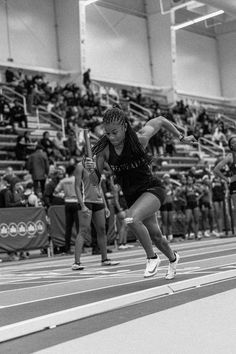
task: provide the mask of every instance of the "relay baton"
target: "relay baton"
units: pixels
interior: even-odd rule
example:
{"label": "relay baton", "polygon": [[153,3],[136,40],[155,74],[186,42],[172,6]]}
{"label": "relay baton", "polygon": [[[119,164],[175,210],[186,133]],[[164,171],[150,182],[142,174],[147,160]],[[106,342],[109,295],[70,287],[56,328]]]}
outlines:
{"label": "relay baton", "polygon": [[84,129],[84,134],[85,144],[86,148],[87,156],[88,157],[92,159],[92,151],[91,144],[89,136],[89,131],[88,129]]}

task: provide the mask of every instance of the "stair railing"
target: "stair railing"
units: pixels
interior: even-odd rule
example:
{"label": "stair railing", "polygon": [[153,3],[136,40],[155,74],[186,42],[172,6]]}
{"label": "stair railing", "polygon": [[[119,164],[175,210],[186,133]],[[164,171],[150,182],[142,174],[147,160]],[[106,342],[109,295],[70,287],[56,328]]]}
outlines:
{"label": "stair railing", "polygon": [[[206,150],[212,154],[213,155],[218,156],[218,152],[213,149],[220,150],[224,158],[225,156],[225,151],[224,147],[215,143],[210,140],[203,137],[200,137],[198,140],[198,146],[199,156],[202,156],[202,150]],[[204,145],[206,144],[210,145],[211,145],[211,147]],[[200,142],[206,143],[204,144],[200,144],[202,143]]]}
{"label": "stair railing", "polygon": [[[53,112],[49,112],[45,107],[39,105],[36,108],[37,123],[40,130],[40,119],[41,119],[55,127],[57,130],[61,130],[62,132],[63,138],[65,138],[65,123],[64,118],[57,114]],[[58,124],[54,121],[51,119],[50,119],[51,117],[55,118],[56,121],[59,121],[59,124]]]}
{"label": "stair railing", "polygon": [[[0,86],[0,93],[10,101],[13,102],[16,98],[20,98],[22,102],[21,101],[21,106],[22,106],[24,110],[24,114],[26,115],[28,114],[27,109],[26,98],[25,96],[20,94],[13,89],[9,87],[5,86]],[[13,96],[17,96],[13,98],[11,96],[10,97],[8,93],[11,93],[15,95]]]}

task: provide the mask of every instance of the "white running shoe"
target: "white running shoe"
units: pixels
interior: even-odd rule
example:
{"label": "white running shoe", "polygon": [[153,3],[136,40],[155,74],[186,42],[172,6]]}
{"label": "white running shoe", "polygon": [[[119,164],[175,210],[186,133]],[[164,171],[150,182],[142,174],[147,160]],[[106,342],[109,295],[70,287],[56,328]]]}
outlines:
{"label": "white running shoe", "polygon": [[145,272],[144,273],[144,278],[152,277],[157,273],[158,267],[161,261],[158,255],[157,258],[153,259],[147,259]]}
{"label": "white running shoe", "polygon": [[72,270],[83,270],[84,268],[85,267],[80,264],[82,263],[74,263],[72,266]]}
{"label": "white running shoe", "polygon": [[165,278],[166,280],[170,280],[175,278],[176,273],[177,265],[180,259],[180,256],[175,251],[176,258],[175,262],[169,262],[168,270],[166,275]]}
{"label": "white running shoe", "polygon": [[129,247],[125,247],[127,246],[122,244],[117,248],[120,250],[127,249]]}
{"label": "white running shoe", "polygon": [[121,263],[114,261],[109,260],[111,259],[104,259],[106,260],[102,260],[101,263],[102,266],[109,266],[107,267],[111,266],[115,266],[120,264]]}

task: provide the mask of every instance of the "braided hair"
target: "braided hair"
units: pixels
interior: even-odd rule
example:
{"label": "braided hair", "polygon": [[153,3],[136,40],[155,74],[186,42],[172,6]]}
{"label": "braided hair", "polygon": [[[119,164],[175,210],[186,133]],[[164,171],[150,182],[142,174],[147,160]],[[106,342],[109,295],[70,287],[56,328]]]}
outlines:
{"label": "braided hair", "polygon": [[[107,109],[103,117],[103,124],[117,123],[121,125],[126,127],[125,139],[129,142],[129,147],[132,153],[139,157],[144,159],[149,165],[152,159],[150,158],[145,150],[141,144],[135,132],[132,128],[123,110],[117,105],[110,109]],[[103,135],[95,144],[92,149],[93,155],[96,155],[105,149],[105,147],[109,144],[109,140],[106,135]]]}

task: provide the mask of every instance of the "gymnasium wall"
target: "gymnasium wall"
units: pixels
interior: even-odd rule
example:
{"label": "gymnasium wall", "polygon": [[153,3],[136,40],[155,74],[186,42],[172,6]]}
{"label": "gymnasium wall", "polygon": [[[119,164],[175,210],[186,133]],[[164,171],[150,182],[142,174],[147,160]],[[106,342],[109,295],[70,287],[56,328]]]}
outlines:
{"label": "gymnasium wall", "polygon": [[91,5],[87,7],[87,21],[86,28],[87,34],[86,38],[87,48],[87,67],[91,68],[91,76],[94,78],[115,81],[121,81],[134,84],[151,84],[147,39],[147,34],[145,21],[143,18],[123,13],[98,6]]}
{"label": "gymnasium wall", "polygon": [[171,47],[170,24],[170,17],[167,15],[164,16],[159,13],[149,16],[148,22],[149,20],[150,35],[152,59],[153,67],[154,85],[161,87],[172,87],[172,68]]}
{"label": "gymnasium wall", "polygon": [[8,17],[11,53],[9,53],[9,49],[7,37],[7,19],[5,5],[5,1],[0,1],[0,31],[1,35],[0,46],[0,61],[5,63],[10,56],[14,59],[14,63],[32,66],[36,66],[53,68],[57,68],[57,57],[55,41],[54,12],[51,0],[8,0]]}
{"label": "gymnasium wall", "polygon": [[178,30],[176,38],[177,40],[177,84],[178,90],[187,92],[192,94],[206,96],[214,96],[221,97],[220,79],[220,75],[218,59],[217,42],[215,39],[184,30]]}
{"label": "gymnasium wall", "polygon": [[221,74],[222,79],[223,95],[226,97],[232,97],[236,98],[236,32],[233,32],[218,36],[219,52],[219,58]]}
{"label": "gymnasium wall", "polygon": [[72,0],[55,0],[55,14],[57,19],[58,31],[58,53],[60,57],[60,65],[61,69],[67,70],[75,74],[74,79],[76,79],[76,72],[78,73],[80,70],[80,37],[79,14],[79,10],[78,1]]}

